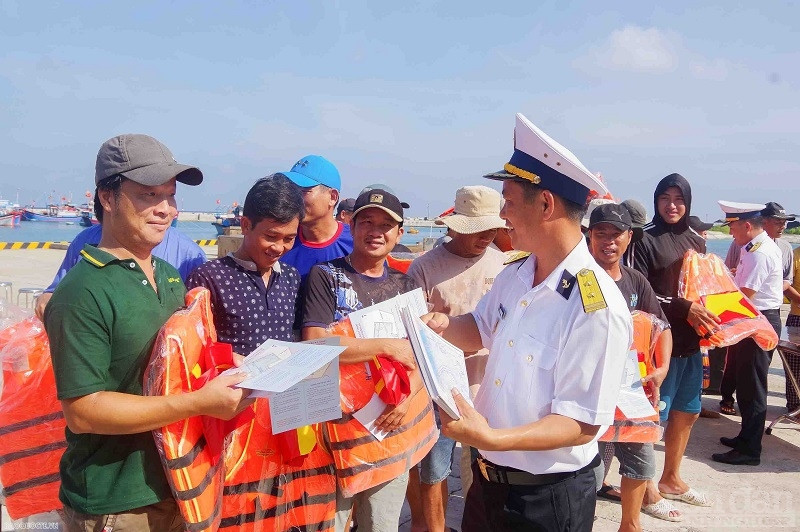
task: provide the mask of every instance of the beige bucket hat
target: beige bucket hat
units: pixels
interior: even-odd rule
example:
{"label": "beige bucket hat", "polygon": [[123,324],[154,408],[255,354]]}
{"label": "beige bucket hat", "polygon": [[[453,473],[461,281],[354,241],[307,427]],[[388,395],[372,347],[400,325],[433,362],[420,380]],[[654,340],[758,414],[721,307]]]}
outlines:
{"label": "beige bucket hat", "polygon": [[505,228],[505,222],[499,215],[502,205],[502,196],[494,189],[484,186],[467,186],[456,190],[455,205],[453,213],[435,220],[436,225],[444,225],[457,233],[466,234],[472,234],[494,229]]}

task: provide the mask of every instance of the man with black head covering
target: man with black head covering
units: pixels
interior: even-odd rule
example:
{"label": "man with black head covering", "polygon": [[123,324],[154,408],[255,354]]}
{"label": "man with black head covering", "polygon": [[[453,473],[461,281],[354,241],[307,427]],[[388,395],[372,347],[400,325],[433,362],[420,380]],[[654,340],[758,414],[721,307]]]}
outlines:
{"label": "man with black head covering", "polygon": [[699,338],[716,330],[719,318],[696,303],[677,297],[680,273],[685,252],[690,249],[705,253],[705,242],[690,226],[691,189],[687,180],[676,172],[665,177],[658,183],[654,195],[655,212],[652,222],[645,227],[644,237],[636,246],[634,256],[634,268],[645,275],[658,297],[671,326],[673,338],[673,350],[668,374],[661,387],[661,397],[664,407],[661,412],[662,422],[669,420],[665,435],[665,466],[658,485],[663,497],[701,506],[708,506],[709,502],[705,495],[688,486],[680,476],[680,466],[693,425],[701,410],[700,394],[703,374],[702,356],[699,350]]}

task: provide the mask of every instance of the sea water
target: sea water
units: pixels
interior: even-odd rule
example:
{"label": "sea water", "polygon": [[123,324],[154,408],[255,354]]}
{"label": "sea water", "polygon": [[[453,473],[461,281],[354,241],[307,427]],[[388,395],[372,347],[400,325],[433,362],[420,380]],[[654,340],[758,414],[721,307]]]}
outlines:
{"label": "sea water", "polygon": [[[85,228],[76,223],[69,224],[65,223],[23,221],[16,227],[0,227],[0,242],[53,242],[70,241]],[[217,230],[210,222],[188,221],[180,221],[176,228],[194,240],[209,239],[217,239]],[[405,231],[400,243],[407,245],[417,244],[425,238],[438,238],[444,235],[446,229],[442,227],[421,227],[416,235]]]}

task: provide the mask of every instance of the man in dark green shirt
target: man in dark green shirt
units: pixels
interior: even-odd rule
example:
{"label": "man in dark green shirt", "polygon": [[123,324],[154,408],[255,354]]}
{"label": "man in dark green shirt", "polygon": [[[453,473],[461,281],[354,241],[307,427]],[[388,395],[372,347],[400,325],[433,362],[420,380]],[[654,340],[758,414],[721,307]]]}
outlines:
{"label": "man in dark green shirt", "polygon": [[61,461],[61,492],[67,530],[109,529],[140,530],[183,530],[183,521],[174,502],[150,431],[190,416],[203,414],[228,419],[250,404],[244,391],[230,387],[242,380],[240,376],[220,377],[194,393],[162,397],[142,397],[142,376],[157,332],[175,310],[181,307],[186,290],[177,271],[167,263],[150,255],[177,214],[175,201],[176,181],[197,186],[203,177],[198,168],[177,164],[165,145],[146,135],[121,135],[103,143],[97,156],[95,210],[102,222],[102,237],[97,247],[86,245],[81,254],[83,259],[63,278],[45,311],[45,324],[50,341],[58,394],[67,422],[67,449]]}

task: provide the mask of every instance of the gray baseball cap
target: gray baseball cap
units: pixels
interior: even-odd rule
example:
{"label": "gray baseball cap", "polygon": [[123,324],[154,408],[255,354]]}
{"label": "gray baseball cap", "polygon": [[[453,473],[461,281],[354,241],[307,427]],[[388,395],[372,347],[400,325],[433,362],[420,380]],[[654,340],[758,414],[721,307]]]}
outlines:
{"label": "gray baseball cap", "polygon": [[198,168],[177,163],[169,149],[163,144],[154,138],[143,134],[124,134],[112,138],[103,143],[97,155],[95,180],[96,184],[105,179],[119,174],[126,178],[146,186],[155,186],[163,184],[173,178],[187,185],[199,185],[203,179],[203,174]]}

